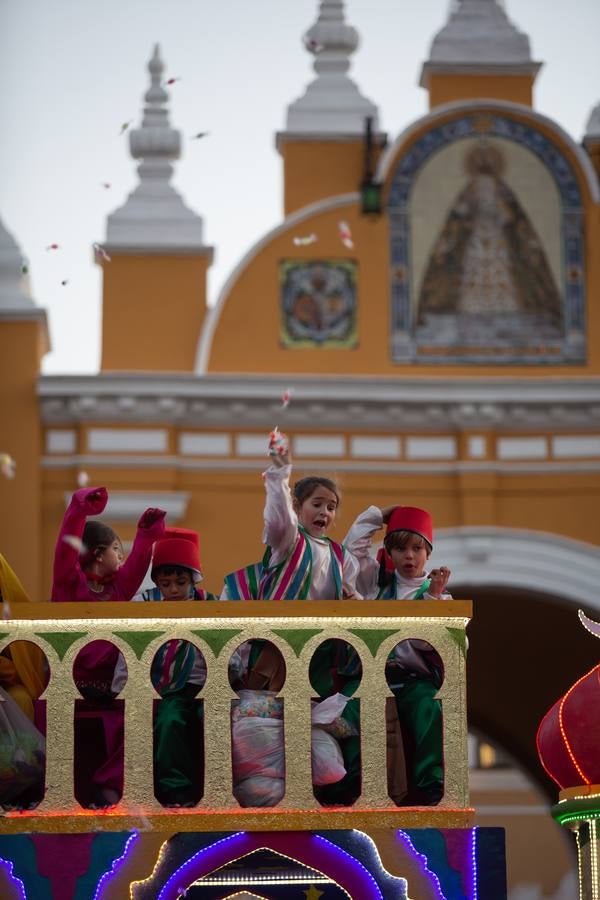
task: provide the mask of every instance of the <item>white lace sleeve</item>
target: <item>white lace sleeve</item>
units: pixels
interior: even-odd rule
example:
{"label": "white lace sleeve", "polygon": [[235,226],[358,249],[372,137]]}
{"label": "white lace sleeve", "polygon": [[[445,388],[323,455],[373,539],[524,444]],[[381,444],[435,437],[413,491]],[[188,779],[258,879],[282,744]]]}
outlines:
{"label": "white lace sleeve", "polygon": [[378,563],[370,554],[373,535],[383,527],[383,517],[380,509],[375,506],[370,506],[356,518],[343,542],[345,548],[358,561],[359,571],[356,577],[356,588],[366,599],[374,599],[378,592]]}
{"label": "white lace sleeve", "polygon": [[276,565],[286,558],[298,537],[298,518],[293,508],[289,482],[291,471],[291,464],[280,468],[270,466],[263,475],[266,493],[266,499],[264,513],[263,543],[271,547],[271,555],[270,564]]}

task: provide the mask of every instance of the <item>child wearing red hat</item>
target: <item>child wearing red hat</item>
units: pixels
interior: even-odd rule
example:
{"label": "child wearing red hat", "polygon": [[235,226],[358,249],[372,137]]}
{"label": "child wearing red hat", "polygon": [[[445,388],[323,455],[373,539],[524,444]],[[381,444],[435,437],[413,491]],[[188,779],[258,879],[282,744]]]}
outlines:
{"label": "child wearing red hat", "polygon": [[180,528],[168,528],[153,547],[151,577],[157,587],[144,590],[133,599],[138,600],[151,601],[170,600],[216,600],[218,596],[197,587],[203,577],[201,569],[199,553],[199,535],[196,531]]}
{"label": "child wearing red hat", "polygon": [[[206,667],[204,658],[198,649],[187,640],[173,639],[162,644],[153,661],[151,675],[154,687],[162,699],[155,704],[153,732],[154,745],[154,789],[158,802],[168,807],[191,807],[199,801],[202,791],[203,765],[203,737],[202,702],[195,699],[206,679]],[[196,587],[202,577],[198,533],[189,529],[169,528],[154,545],[151,574],[156,587],[142,592],[141,599],[149,601],[168,600],[215,600],[216,596]]]}
{"label": "child wearing red hat", "polygon": [[[356,519],[344,541],[345,546],[357,556],[362,567],[357,584],[366,597],[374,599],[451,599],[450,595],[445,589],[451,573],[445,566],[426,572],[426,564],[433,547],[433,522],[428,511],[416,507],[398,506],[381,509],[372,505]],[[402,734],[408,791],[399,805],[435,805],[443,797],[443,741],[441,701],[434,699],[443,681],[443,667],[440,657],[428,642],[417,639],[407,639],[397,645],[388,658],[386,677],[394,696]],[[387,524],[384,546],[375,561],[369,554],[372,536]],[[393,782],[391,771],[387,781]]]}

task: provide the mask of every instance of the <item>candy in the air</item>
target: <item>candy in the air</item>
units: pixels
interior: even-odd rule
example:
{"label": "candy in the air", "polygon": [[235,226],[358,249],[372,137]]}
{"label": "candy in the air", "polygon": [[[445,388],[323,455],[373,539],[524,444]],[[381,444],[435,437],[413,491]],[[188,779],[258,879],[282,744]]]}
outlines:
{"label": "candy in the air", "polygon": [[104,261],[111,262],[111,257],[101,245],[97,243],[93,243],[93,248],[97,257],[98,258]]}
{"label": "candy in the air", "polygon": [[349,249],[354,249],[354,244],[350,228],[346,221],[340,221],[338,225],[338,232],[340,239],[344,245]]}
{"label": "candy in the air", "polygon": [[85,553],[87,549],[81,538],[75,535],[67,534],[63,536],[63,541],[78,552],[81,556]]}
{"label": "candy in the air", "polygon": [[6,479],[12,479],[15,477],[16,467],[16,462],[9,453],[4,452],[0,454],[0,472]]}
{"label": "candy in the air", "polygon": [[293,244],[296,246],[306,246],[311,244],[317,241],[317,235],[313,233],[306,236],[293,236]]}
{"label": "candy in the air", "polygon": [[286,435],[280,432],[276,425],[272,432],[270,432],[269,439],[269,455],[272,456],[285,455],[288,451],[288,441]]}

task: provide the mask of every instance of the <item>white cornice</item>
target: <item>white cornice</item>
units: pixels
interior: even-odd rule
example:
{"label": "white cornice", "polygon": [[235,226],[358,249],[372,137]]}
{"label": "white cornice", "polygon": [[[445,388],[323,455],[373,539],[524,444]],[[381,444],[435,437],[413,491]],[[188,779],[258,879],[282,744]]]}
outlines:
{"label": "white cornice", "polygon": [[550,118],[539,113],[527,106],[507,101],[502,101],[483,98],[474,98],[467,101],[450,102],[439,106],[409,125],[386,149],[380,159],[375,179],[382,183],[388,178],[391,169],[398,157],[401,149],[407,145],[412,137],[426,126],[447,118],[453,114],[469,113],[479,110],[493,110],[500,113],[515,114],[522,118],[530,119],[532,123],[542,125],[554,134],[557,143],[566,145],[577,161],[584,176],[586,185],[592,200],[596,203],[600,202],[600,185],[591,161],[583,148],[559,125]]}
{"label": "white cornice", "polygon": [[[102,517],[112,521],[137,521],[144,510],[150,507],[158,507],[166,510],[170,524],[171,523],[183,520],[186,514],[190,496],[187,492],[165,492],[161,491],[143,492],[111,490],[107,505]],[[64,497],[65,507],[69,504],[72,494],[66,491]]]}
{"label": "white cornice", "polygon": [[[314,428],[317,421],[321,432],[326,421],[328,430],[366,428],[383,432],[464,430],[527,431],[545,429],[557,433],[576,430],[582,433],[600,430],[600,378],[534,377],[526,379],[510,377],[403,378],[305,377],[242,375],[146,375],[103,374],[96,376],[42,376],[37,385],[43,422],[52,426],[86,422],[123,422],[131,425],[154,422],[179,424],[183,426],[271,428],[277,420],[287,429]],[[281,408],[281,395],[291,387],[293,400],[284,412]]]}
{"label": "white cornice", "polygon": [[583,604],[596,610],[600,609],[600,599],[598,595],[598,573],[600,569],[600,547],[545,532],[495,527],[477,527],[437,529],[435,537],[434,565],[443,560],[452,570],[452,581],[455,586],[471,585],[508,586],[522,589],[523,585],[534,586],[536,590],[562,599],[576,608]]}
{"label": "white cornice", "polygon": [[198,374],[206,373],[213,339],[225,302],[237,280],[253,259],[270,243],[281,234],[294,228],[299,224],[321,213],[348,206],[360,202],[360,196],[357,192],[336,196],[310,204],[294,212],[285,218],[282,223],[272,229],[254,243],[233,269],[222,288],[215,304],[208,313],[200,336],[196,358],[195,368]]}

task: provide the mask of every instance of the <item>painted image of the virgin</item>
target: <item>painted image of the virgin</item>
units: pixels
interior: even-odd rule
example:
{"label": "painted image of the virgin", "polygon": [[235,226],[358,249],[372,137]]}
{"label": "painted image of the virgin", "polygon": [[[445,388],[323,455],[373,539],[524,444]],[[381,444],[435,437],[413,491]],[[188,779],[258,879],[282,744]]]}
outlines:
{"label": "painted image of the virgin", "polygon": [[562,302],[542,244],[528,216],[515,194],[503,179],[505,159],[500,149],[483,140],[465,154],[464,165],[469,180],[452,205],[427,263],[417,306],[417,324],[431,323],[436,315],[456,314],[463,320],[474,316],[480,321],[488,316],[497,319],[502,316],[527,319],[530,327],[539,319],[544,322],[544,328],[561,333],[563,326]]}

